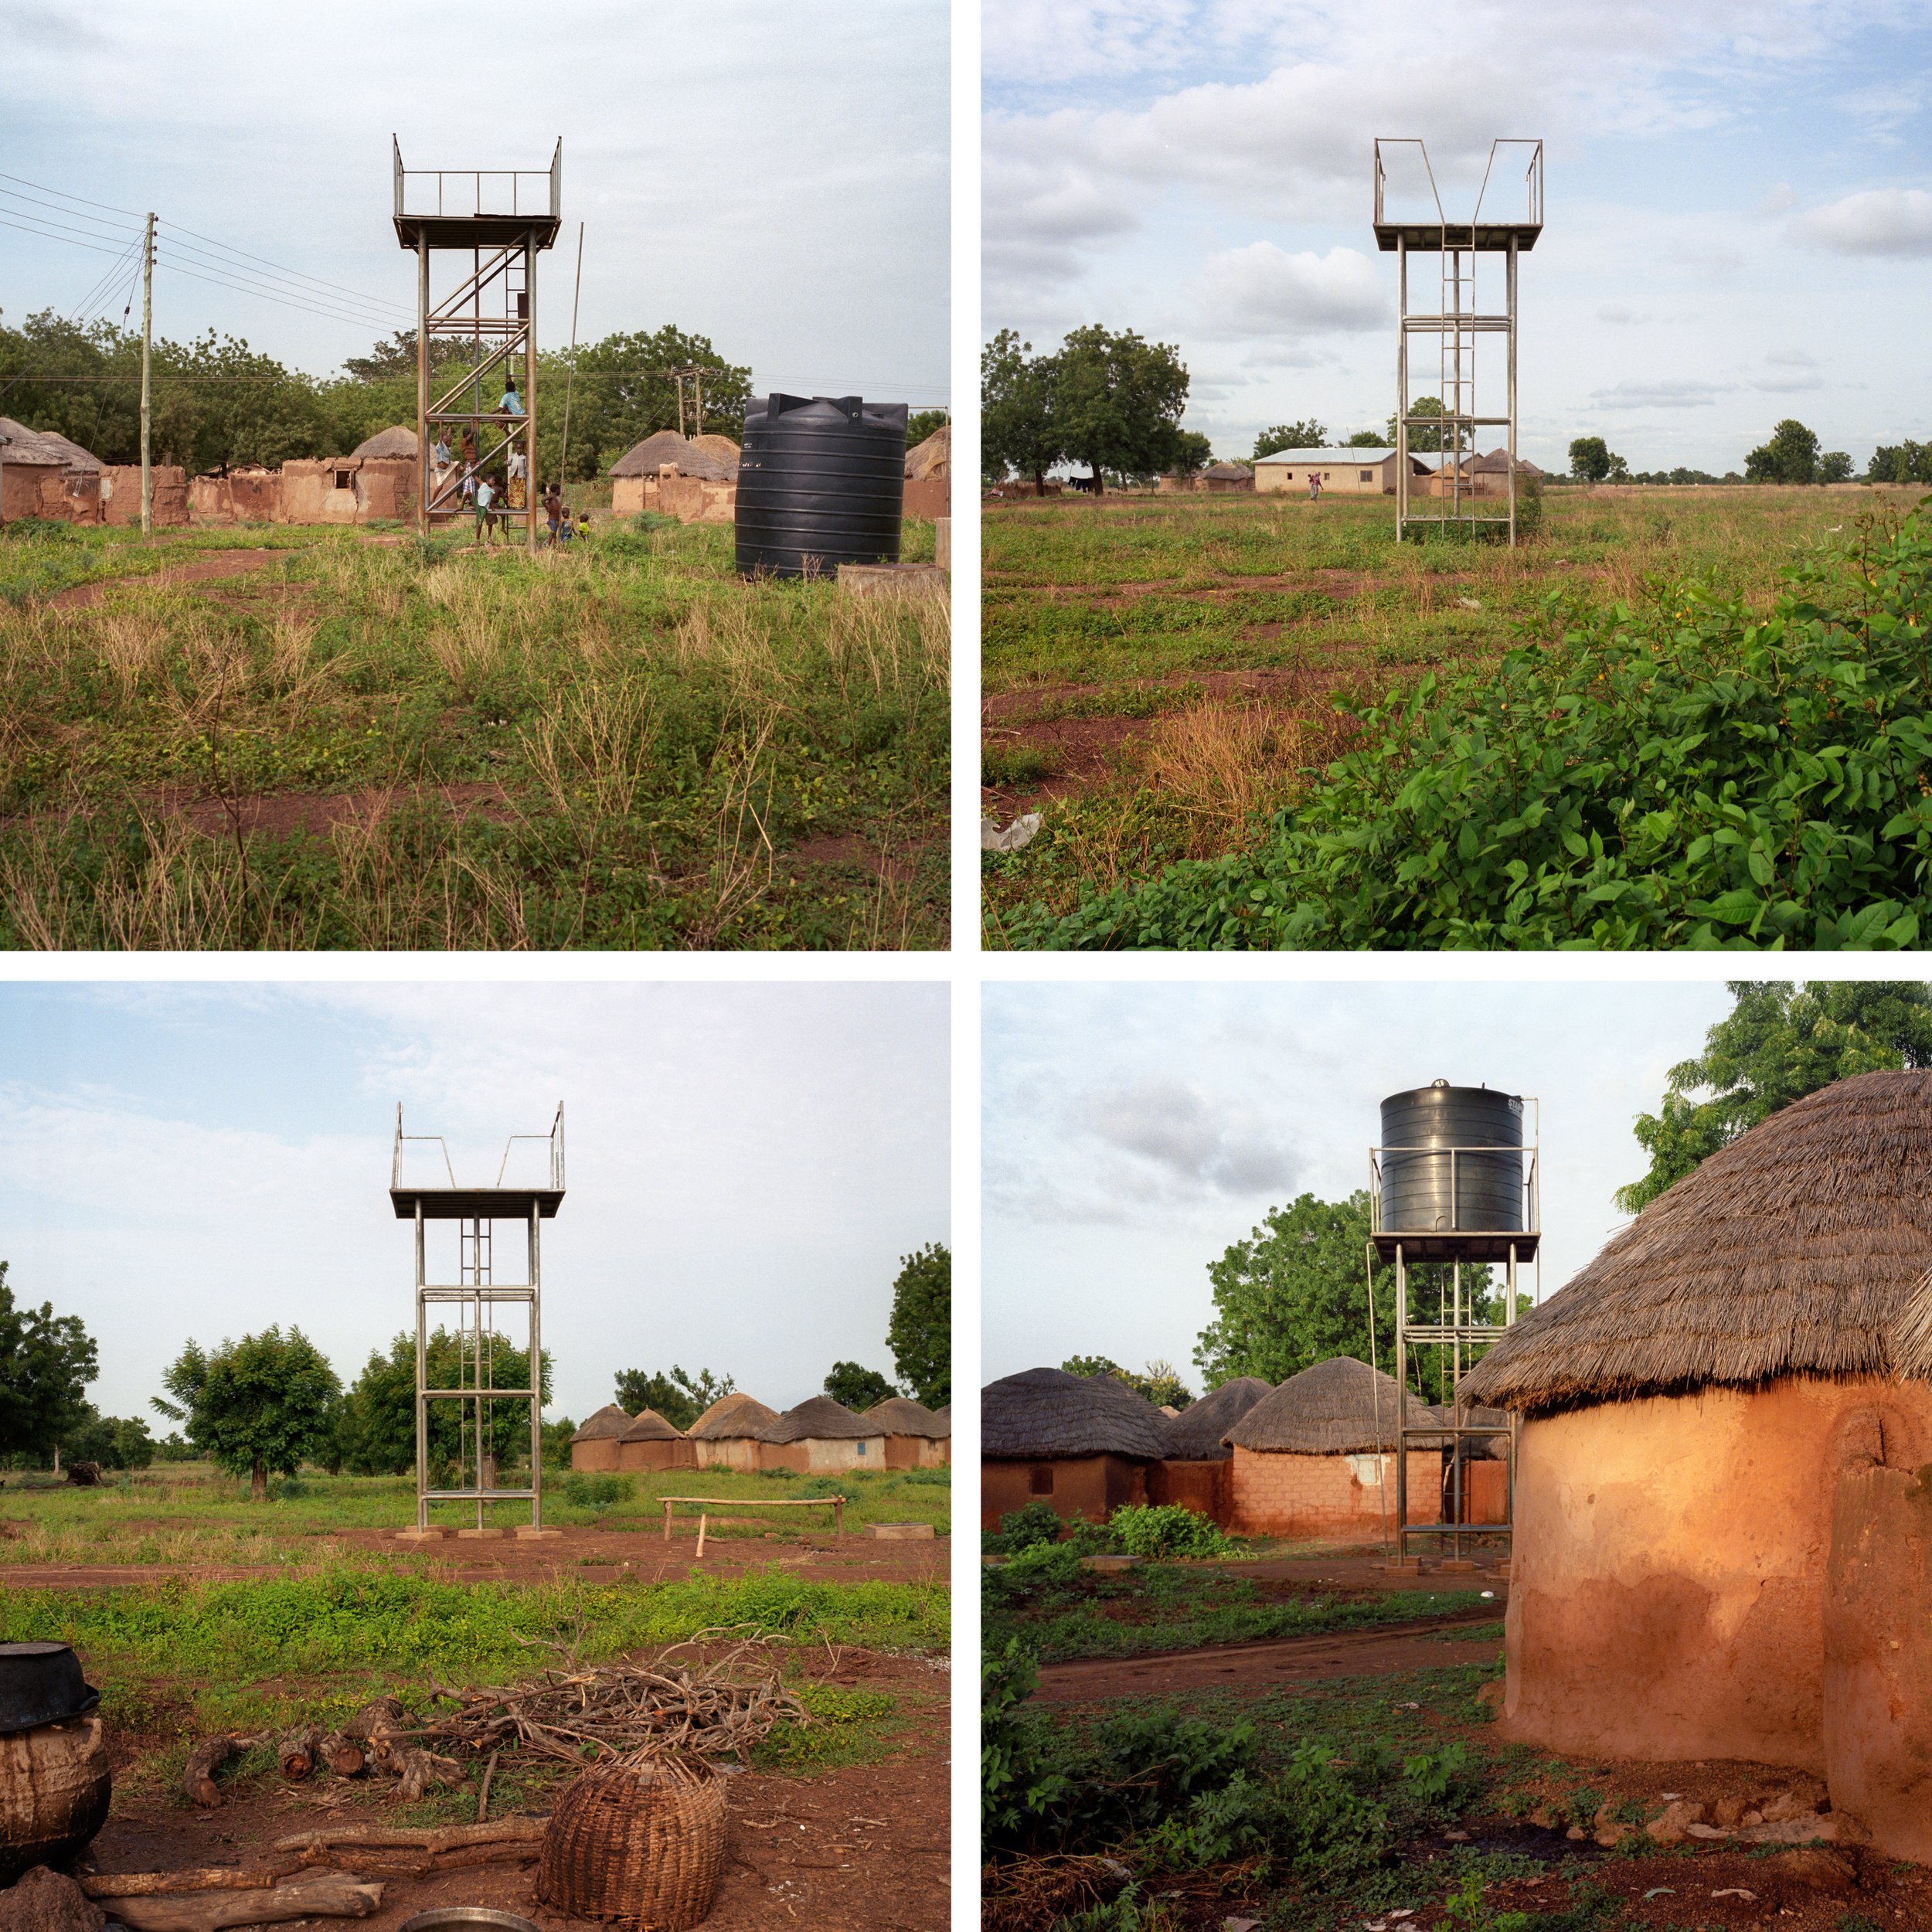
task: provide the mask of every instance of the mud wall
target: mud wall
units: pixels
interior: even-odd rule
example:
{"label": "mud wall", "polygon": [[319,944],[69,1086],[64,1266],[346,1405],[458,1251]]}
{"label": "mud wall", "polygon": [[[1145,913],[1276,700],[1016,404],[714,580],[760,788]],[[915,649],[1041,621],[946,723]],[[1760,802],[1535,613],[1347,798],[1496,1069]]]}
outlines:
{"label": "mud wall", "polygon": [[657,1440],[618,1442],[616,1468],[624,1471],[646,1471],[696,1467],[695,1446],[687,1440]]}
{"label": "mud wall", "polygon": [[1231,1520],[1230,1459],[1193,1461],[1168,1461],[1150,1465],[1147,1479],[1148,1501],[1155,1505],[1174,1505],[1189,1509],[1224,1526]]}
{"label": "mud wall", "polygon": [[[111,526],[138,526],[141,517],[141,472],[139,465],[104,465],[100,475],[103,522]],[[189,482],[185,470],[179,466],[155,465],[151,468],[151,522],[153,527],[181,527],[189,523]]]}
{"label": "mud wall", "polygon": [[196,475],[188,485],[190,520],[199,524],[282,522],[281,473],[258,467],[230,471],[226,476]]}
{"label": "mud wall", "polygon": [[[1258,1536],[1366,1539],[1382,1535],[1386,1521],[1392,1526],[1396,1498],[1395,1454],[1309,1454],[1250,1451],[1236,1446],[1233,1451],[1230,1481],[1231,1526],[1239,1533]],[[1425,1449],[1408,1454],[1408,1522],[1433,1523],[1440,1520],[1440,1451]]]}
{"label": "mud wall", "polygon": [[913,1435],[893,1435],[883,1437],[884,1453],[883,1467],[893,1470],[944,1466],[948,1461],[948,1439],[936,1439]]}
{"label": "mud wall", "polygon": [[615,1437],[605,1437],[572,1444],[570,1454],[572,1471],[600,1472],[613,1471],[622,1467],[620,1459],[621,1444]]}
{"label": "mud wall", "polygon": [[5,461],[4,450],[0,450],[0,520],[9,522],[22,519],[42,518],[46,515],[43,507],[43,483],[52,483],[62,505],[58,520],[66,520],[64,492],[60,490],[63,472],[54,465]]}
{"label": "mud wall", "polygon": [[763,1465],[760,1452],[768,1447],[750,1437],[729,1437],[716,1440],[698,1440],[692,1444],[696,1455],[696,1466],[701,1468],[717,1468],[753,1473]]}
{"label": "mud wall", "polygon": [[1146,1471],[1141,1464],[1111,1455],[1029,1461],[988,1461],[982,1462],[981,1527],[996,1530],[999,1518],[1035,1502],[1044,1502],[1066,1521],[1104,1522],[1115,1508],[1148,1501]]}
{"label": "mud wall", "polygon": [[1790,1378],[1757,1391],[1707,1389],[1690,1396],[1606,1404],[1527,1422],[1520,1432],[1511,1591],[1506,1616],[1505,1734],[1565,1753],[1663,1760],[1740,1758],[1824,1771],[1825,1596],[1832,1509],[1843,1471],[1876,1463],[1915,1468],[1932,1453],[1932,1389],[1888,1382]]}
{"label": "mud wall", "polygon": [[786,1444],[762,1444],[759,1467],[767,1469],[787,1469],[800,1474],[886,1469],[887,1466],[883,1437],[845,1440],[808,1439]]}
{"label": "mud wall", "polygon": [[950,515],[951,484],[948,475],[936,475],[918,479],[907,479],[904,485],[903,515],[906,517],[932,520]]}

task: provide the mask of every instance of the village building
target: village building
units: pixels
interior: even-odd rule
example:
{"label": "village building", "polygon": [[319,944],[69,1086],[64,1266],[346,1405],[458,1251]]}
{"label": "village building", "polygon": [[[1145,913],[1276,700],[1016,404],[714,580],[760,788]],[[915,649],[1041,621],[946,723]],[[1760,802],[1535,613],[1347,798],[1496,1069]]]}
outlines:
{"label": "village building", "polygon": [[894,1469],[944,1466],[950,1463],[950,1423],[913,1399],[893,1396],[863,1411],[865,1420],[878,1427],[884,1441],[884,1467]]}
{"label": "village building", "polygon": [[687,439],[675,430],[664,430],[644,439],[611,464],[613,515],[624,516],[648,512],[674,516],[683,522],[732,522],[734,519],[739,446],[719,435]]}
{"label": "village building", "polygon": [[[1461,495],[1481,497],[1508,496],[1510,460],[1506,448],[1500,447],[1488,453],[1465,458],[1458,466],[1444,463],[1430,474],[1427,493],[1438,497],[1451,494],[1459,478]],[[1545,473],[1524,457],[1515,459],[1518,494],[1520,499],[1526,480],[1542,479]]]}
{"label": "village building", "polygon": [[617,1439],[616,1468],[624,1471],[641,1471],[696,1467],[695,1446],[658,1412],[648,1406],[634,1417]]}
{"label": "village building", "polygon": [[214,525],[246,522],[359,526],[377,522],[405,522],[416,515],[418,474],[416,431],[405,425],[394,425],[368,437],[346,457],[291,459],[275,470],[252,465],[195,477],[190,487],[190,505],[195,522]]}
{"label": "village building", "polygon": [[[1418,1427],[1432,1419],[1427,1408],[1387,1375],[1351,1356],[1325,1360],[1289,1378],[1251,1406],[1225,1435],[1233,1452],[1230,1476],[1231,1528],[1244,1535],[1362,1541],[1383,1537],[1392,1529],[1396,1496],[1396,1430],[1404,1418]],[[1412,1524],[1437,1522],[1442,1458],[1440,1444],[1432,1442],[1408,1451],[1408,1517]]]}
{"label": "village building", "polygon": [[1148,1501],[1148,1471],[1166,1455],[1168,1423],[1154,1405],[1107,1375],[1083,1378],[1053,1368],[1037,1368],[996,1380],[981,1389],[981,1527],[995,1529],[1002,1516],[1035,1502],[1044,1502],[1064,1519],[1104,1522],[1117,1507]]}
{"label": "village building", "polygon": [[1463,1381],[1462,1393],[1519,1417],[1503,1726],[1508,1736],[1566,1753],[1662,1760],[1749,1760],[1823,1774],[1835,1811],[1887,1853],[1932,1862],[1932,1586],[1923,1474],[1932,1440],[1932,1071],[1874,1072],[1838,1081],[1770,1115],[1654,1201],[1563,1290],[1526,1315]]}
{"label": "village building", "polygon": [[766,1435],[760,1467],[768,1469],[784,1468],[802,1474],[852,1471],[882,1471],[886,1467],[885,1438],[881,1427],[823,1394],[811,1397],[786,1412],[770,1426]]}
{"label": "village building", "polygon": [[573,1471],[612,1471],[621,1467],[619,1444],[632,1419],[621,1406],[612,1403],[594,1413],[577,1430],[570,1444],[570,1461]]}
{"label": "village building", "polygon": [[903,515],[931,520],[950,516],[951,467],[951,424],[946,424],[907,451],[905,461]]}
{"label": "village building", "polygon": [[1148,1472],[1148,1501],[1187,1507],[1225,1526],[1231,1519],[1231,1471],[1233,1452],[1223,1438],[1258,1401],[1272,1393],[1272,1386],[1260,1377],[1241,1376],[1225,1382],[1202,1399],[1179,1410],[1162,1410],[1170,1418],[1165,1434],[1166,1455]]}
{"label": "village building", "polygon": [[1218,462],[1206,468],[1199,475],[1197,487],[1210,492],[1253,489],[1255,486],[1255,472],[1247,465],[1233,462]]}
{"label": "village building", "polygon": [[[140,466],[108,464],[58,431],[36,431],[12,419],[0,417],[0,522],[26,519],[86,524],[138,525],[141,515]],[[155,527],[175,527],[188,522],[186,474],[177,466],[154,465],[151,467],[151,521]]]}
{"label": "village building", "polygon": [[760,1454],[767,1440],[767,1431],[780,1420],[778,1413],[742,1392],[733,1392],[710,1405],[685,1434],[695,1447],[696,1467],[723,1468],[747,1473],[764,1467]]}
{"label": "village building", "polygon": [[[1260,492],[1296,490],[1306,495],[1311,476],[1319,478],[1322,494],[1359,495],[1395,495],[1399,461],[1393,447],[1344,447],[1284,450],[1256,460],[1253,487]],[[1434,474],[1429,465],[1412,454],[1409,460],[1411,476],[1427,478]]]}

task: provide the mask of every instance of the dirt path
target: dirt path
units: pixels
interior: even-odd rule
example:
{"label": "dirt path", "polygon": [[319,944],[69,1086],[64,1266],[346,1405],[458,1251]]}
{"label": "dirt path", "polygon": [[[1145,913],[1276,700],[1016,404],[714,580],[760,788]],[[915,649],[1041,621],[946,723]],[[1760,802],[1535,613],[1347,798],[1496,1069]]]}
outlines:
{"label": "dirt path", "polygon": [[227,550],[215,552],[187,564],[158,573],[100,579],[61,591],[47,600],[50,608],[87,607],[100,602],[110,590],[129,583],[170,584],[230,577],[264,567],[269,560],[297,553],[281,548],[257,550]]}
{"label": "dirt path", "polygon": [[1305,1637],[1117,1658],[1084,1659],[1043,1667],[1037,1696],[1046,1702],[1069,1702],[1250,1685],[1260,1686],[1335,1677],[1386,1675],[1494,1660],[1499,1645],[1495,1636],[1460,1639],[1431,1634],[1497,1621],[1502,1613],[1500,1601],[1495,1607],[1388,1628],[1345,1631]]}

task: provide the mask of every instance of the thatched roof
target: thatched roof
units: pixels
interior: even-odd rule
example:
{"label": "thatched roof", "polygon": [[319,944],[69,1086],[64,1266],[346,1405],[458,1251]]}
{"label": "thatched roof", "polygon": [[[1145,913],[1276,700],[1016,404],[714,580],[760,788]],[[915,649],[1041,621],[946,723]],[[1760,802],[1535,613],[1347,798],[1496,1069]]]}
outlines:
{"label": "thatched roof", "polygon": [[951,1404],[949,1403],[933,1412],[934,1420],[943,1426],[944,1434],[949,1437],[951,1434]]}
{"label": "thatched roof", "polygon": [[[1506,447],[1501,446],[1487,454],[1472,458],[1464,466],[1465,473],[1481,473],[1508,474],[1511,463]],[[1519,456],[1515,461],[1516,473],[1521,476],[1540,477],[1544,474],[1539,467]]]}
{"label": "thatched roof", "polygon": [[15,420],[0,417],[0,461],[39,466],[58,465],[64,469],[98,470],[103,467],[99,458],[58,433],[36,431]]}
{"label": "thatched roof", "polygon": [[416,433],[413,429],[401,424],[389,427],[366,438],[350,453],[357,458],[415,458],[419,452]]}
{"label": "thatched roof", "polygon": [[621,1406],[613,1404],[606,1406],[587,1417],[573,1437],[573,1444],[601,1440],[621,1439],[631,1423],[631,1418]]}
{"label": "thatched roof", "polygon": [[1529,1412],[1721,1385],[1748,1387],[1786,1374],[1932,1376],[1932,1298],[1923,1283],[1932,1253],[1932,1071],[1876,1072],[1837,1081],[1778,1111],[1716,1153],[1649,1206],[1556,1294],[1522,1317],[1462,1383],[1465,1398]]}
{"label": "thatched roof", "polygon": [[648,1407],[637,1416],[623,1433],[621,1439],[625,1441],[638,1442],[682,1440],[682,1434],[657,1411]]}
{"label": "thatched roof", "polygon": [[908,480],[924,480],[929,478],[946,478],[950,475],[951,424],[946,424],[906,453],[904,476]]}
{"label": "thatched roof", "polygon": [[612,478],[655,477],[664,464],[673,464],[682,475],[714,481],[730,481],[736,477],[736,458],[727,460],[669,429],[655,433],[629,450],[611,467]]}
{"label": "thatched roof", "polygon": [[733,1392],[712,1404],[685,1432],[692,1440],[723,1440],[747,1437],[760,1440],[770,1440],[767,1432],[780,1420],[777,1413],[743,1392]]}
{"label": "thatched roof", "polygon": [[866,1420],[878,1425],[878,1432],[887,1435],[914,1436],[934,1439],[941,1439],[950,1434],[950,1422],[942,1422],[934,1413],[913,1399],[895,1396],[876,1403],[863,1413]]}
{"label": "thatched roof", "polygon": [[1222,1437],[1258,1403],[1272,1393],[1272,1386],[1260,1377],[1243,1376],[1230,1380],[1179,1413],[1168,1424],[1167,1457],[1177,1460],[1226,1460],[1231,1454]]}
{"label": "thatched roof", "polygon": [[1110,1376],[1082,1378],[1056,1369],[1039,1368],[996,1380],[981,1390],[981,1458],[1048,1458],[1110,1454],[1145,1461],[1165,1457],[1167,1423],[1153,1405]]}
{"label": "thatched roof", "polygon": [[715,457],[736,477],[741,454],[740,445],[729,437],[715,433],[706,433],[690,439],[692,447]]}
{"label": "thatched roof", "polygon": [[1402,1404],[1406,1400],[1410,1426],[1423,1426],[1432,1419],[1424,1404],[1403,1391],[1391,1377],[1353,1357],[1332,1358],[1291,1376],[1253,1405],[1224,1436],[1227,1442],[1246,1450],[1306,1454],[1357,1453],[1393,1447]]}
{"label": "thatched roof", "polygon": [[831,1397],[822,1393],[807,1400],[787,1411],[771,1426],[765,1439],[777,1444],[809,1440],[832,1440],[872,1439],[885,1433]]}
{"label": "thatched roof", "polygon": [[1253,473],[1250,468],[1241,464],[1231,462],[1219,462],[1209,466],[1203,473],[1206,478],[1219,481],[1241,481],[1250,478]]}

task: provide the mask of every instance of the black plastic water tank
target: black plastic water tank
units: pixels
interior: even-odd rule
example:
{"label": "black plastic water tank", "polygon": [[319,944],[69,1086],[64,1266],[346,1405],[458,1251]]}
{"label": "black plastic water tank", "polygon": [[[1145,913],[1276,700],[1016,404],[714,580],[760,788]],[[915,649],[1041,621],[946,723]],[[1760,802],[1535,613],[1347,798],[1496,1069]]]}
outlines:
{"label": "black plastic water tank", "polygon": [[806,399],[775,393],[748,404],[736,489],[736,556],[739,574],[792,577],[834,572],[841,563],[892,563],[899,558],[903,494],[906,405],[866,405],[859,397]]}
{"label": "black plastic water tank", "polygon": [[1458,1087],[1440,1079],[1430,1087],[1388,1097],[1382,1104],[1381,1232],[1520,1231],[1524,1226],[1522,1103],[1519,1097],[1485,1088]]}

